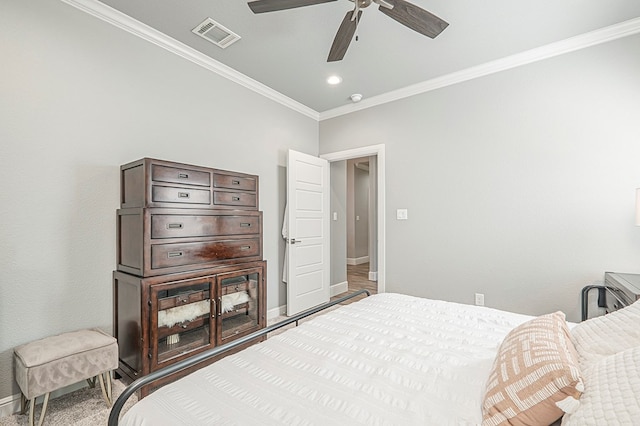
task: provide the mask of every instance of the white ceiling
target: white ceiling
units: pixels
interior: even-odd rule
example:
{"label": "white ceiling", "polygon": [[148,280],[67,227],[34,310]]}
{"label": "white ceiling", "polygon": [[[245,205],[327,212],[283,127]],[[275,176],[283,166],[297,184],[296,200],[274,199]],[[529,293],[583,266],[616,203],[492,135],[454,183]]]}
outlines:
{"label": "white ceiling", "polygon": [[[105,4],[147,25],[319,113],[330,111],[351,104],[350,95],[359,92],[365,100],[484,64],[627,21],[640,17],[640,0],[538,0],[526,2],[515,0],[412,0],[415,4],[439,16],[450,24],[437,38],[431,39],[412,31],[381,13],[374,4],[364,10],[358,30],[358,41],[353,40],[342,62],[327,63],[326,58],[336,32],[345,14],[353,8],[353,3],[346,0],[269,13],[253,14],[244,0],[100,0]],[[190,32],[209,16],[243,38],[223,50]],[[344,80],[339,86],[329,86],[325,80],[332,74],[340,75]]]}

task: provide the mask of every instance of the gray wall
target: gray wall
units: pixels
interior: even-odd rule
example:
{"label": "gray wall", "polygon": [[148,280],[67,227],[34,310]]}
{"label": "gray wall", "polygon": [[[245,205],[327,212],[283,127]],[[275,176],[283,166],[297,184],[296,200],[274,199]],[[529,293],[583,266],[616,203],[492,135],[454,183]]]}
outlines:
{"label": "gray wall", "polygon": [[368,173],[355,166],[360,162],[367,162],[369,158],[347,159],[347,258],[354,261],[359,258],[368,256],[369,247],[368,246],[368,212],[369,208],[368,201],[369,200]]}
{"label": "gray wall", "polygon": [[[331,285],[343,283],[347,281],[347,270],[346,266],[347,250],[347,198],[346,169],[347,161],[338,161],[330,163],[331,206],[330,209],[332,214],[331,223]],[[333,220],[333,213],[337,213],[337,220]]]}
{"label": "gray wall", "polygon": [[280,235],[284,202],[286,149],[318,155],[318,123],[59,1],[31,0],[5,0],[0,15],[0,53],[1,57],[0,100],[0,178],[4,185],[0,195],[0,223],[4,224],[0,247],[0,399],[19,392],[12,377],[12,347],[42,337],[84,327],[99,327],[112,331],[112,293],[111,272],[115,266],[115,212],[118,207],[119,165],[145,156],[256,174],[260,176],[260,206],[264,213],[264,251],[268,266],[268,309],[285,304],[285,291],[280,279],[283,247]]}
{"label": "gray wall", "polygon": [[358,258],[367,257],[369,254],[369,172],[356,167],[354,169],[354,185],[353,189],[355,213],[354,228],[355,226],[355,252],[353,257]]}
{"label": "gray wall", "polygon": [[[579,290],[585,285],[601,281],[605,271],[640,272],[640,229],[634,225],[635,188],[640,186],[640,54],[640,34],[597,46],[321,122],[320,127],[320,153],[386,143],[386,290],[473,304],[475,292],[484,293],[487,306],[534,314],[563,309],[571,320],[579,320]],[[396,221],[397,208],[408,208],[409,221]]]}

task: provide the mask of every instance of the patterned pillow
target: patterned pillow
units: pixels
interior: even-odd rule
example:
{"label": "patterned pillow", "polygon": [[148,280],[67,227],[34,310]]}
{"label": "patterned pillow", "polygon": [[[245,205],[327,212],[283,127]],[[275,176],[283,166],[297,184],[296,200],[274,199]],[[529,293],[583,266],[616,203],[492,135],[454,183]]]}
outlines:
{"label": "patterned pillow", "polygon": [[562,416],[564,412],[573,412],[578,408],[580,395],[584,389],[577,361],[577,355],[571,340],[564,313],[557,312],[535,318],[515,328],[506,336],[499,349],[489,378],[482,408],[483,414],[483,426],[510,425],[549,425]]}
{"label": "patterned pillow", "polygon": [[638,424],[640,417],[640,358],[640,347],[636,347],[602,359],[584,371],[585,390],[577,411],[563,417],[562,426],[568,426],[634,425]]}
{"label": "patterned pillow", "polygon": [[578,354],[579,366],[584,369],[603,358],[640,345],[640,301],[637,301],[629,306],[604,316],[596,317],[577,324],[570,332]]}

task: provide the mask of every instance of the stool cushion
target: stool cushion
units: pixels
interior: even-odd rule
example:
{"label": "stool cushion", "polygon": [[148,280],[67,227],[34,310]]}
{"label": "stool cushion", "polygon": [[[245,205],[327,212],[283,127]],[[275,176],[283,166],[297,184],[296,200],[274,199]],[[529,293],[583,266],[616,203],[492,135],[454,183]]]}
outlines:
{"label": "stool cushion", "polygon": [[104,372],[116,369],[118,365],[118,351],[116,339],[98,329],[87,329],[62,334],[45,338],[19,346],[14,349],[16,380],[26,398],[30,399],[95,376]]}

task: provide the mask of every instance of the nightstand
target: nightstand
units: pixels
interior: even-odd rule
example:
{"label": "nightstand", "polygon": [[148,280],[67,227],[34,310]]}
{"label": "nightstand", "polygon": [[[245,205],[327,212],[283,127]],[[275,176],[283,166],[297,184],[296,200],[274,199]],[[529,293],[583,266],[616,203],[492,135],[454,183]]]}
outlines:
{"label": "nightstand", "polygon": [[609,272],[605,272],[605,276],[604,285],[590,285],[583,288],[581,296],[582,308],[582,321],[588,319],[588,293],[594,289],[598,289],[599,293],[599,306],[605,308],[605,314],[615,311],[631,304],[640,299],[640,274],[633,274]]}

